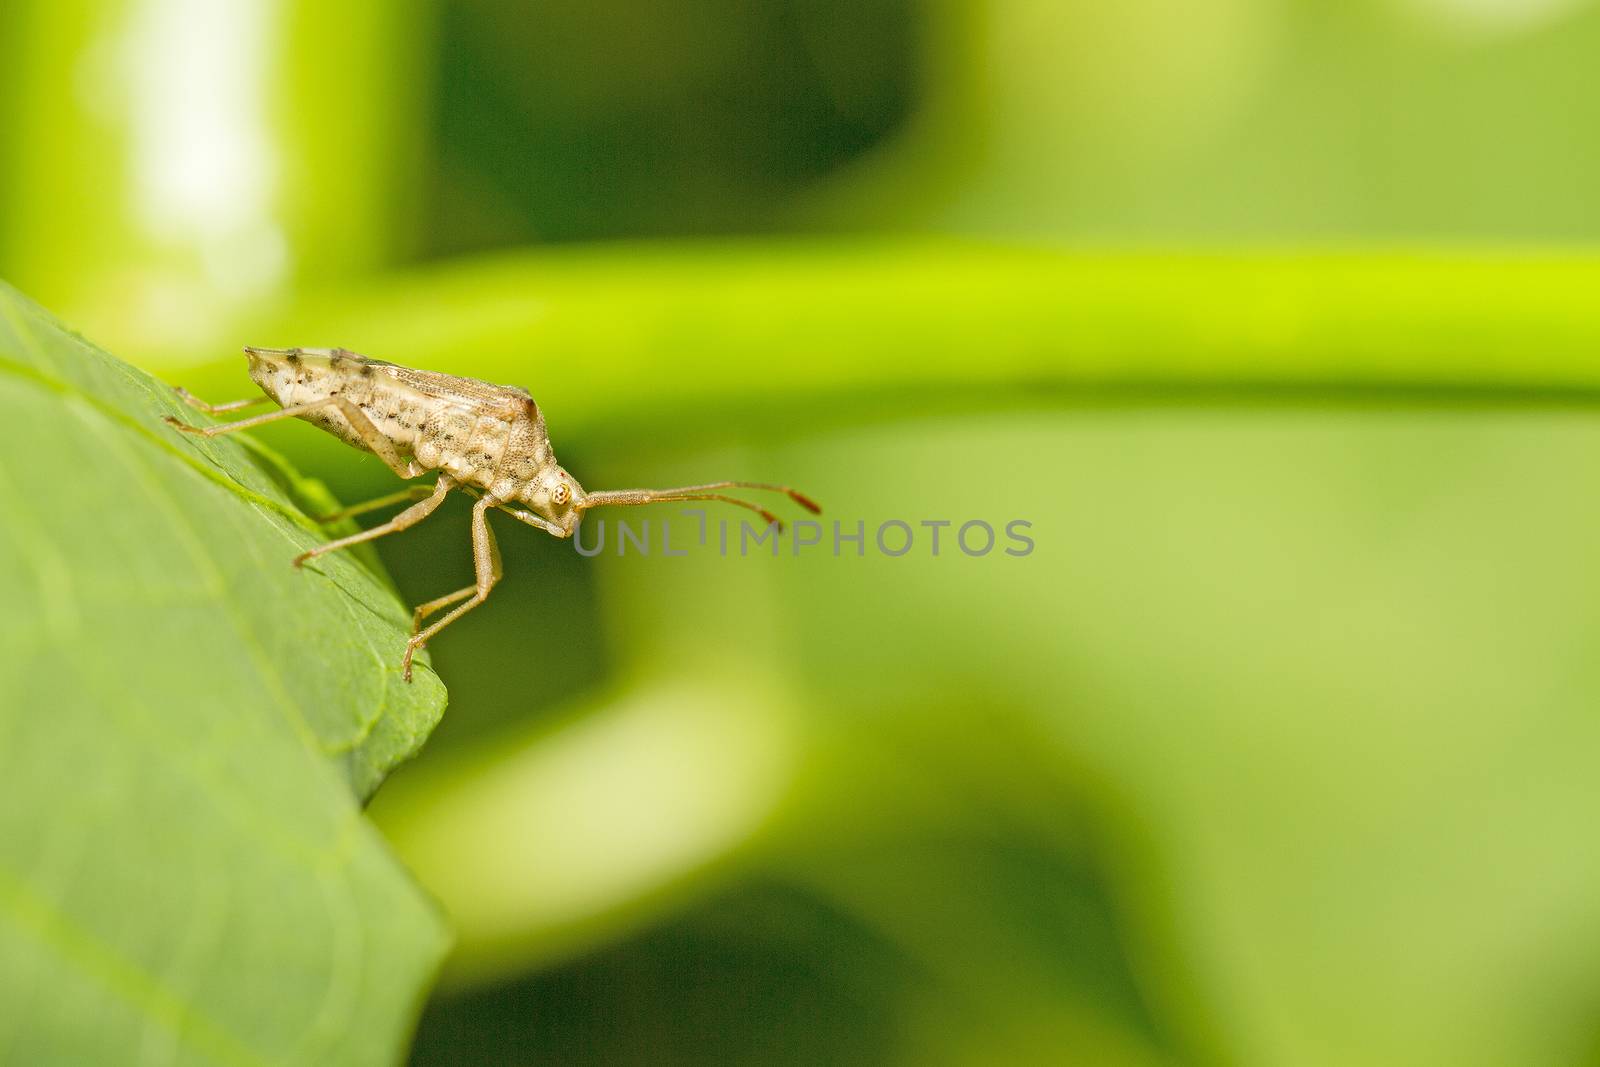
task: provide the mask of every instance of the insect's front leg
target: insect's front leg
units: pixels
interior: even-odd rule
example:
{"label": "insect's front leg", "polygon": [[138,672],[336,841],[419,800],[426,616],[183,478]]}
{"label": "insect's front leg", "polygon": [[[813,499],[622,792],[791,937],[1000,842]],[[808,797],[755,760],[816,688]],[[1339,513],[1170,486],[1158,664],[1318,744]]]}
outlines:
{"label": "insect's front leg", "polygon": [[433,636],[484,601],[502,574],[500,554],[486,516],[488,508],[494,504],[492,498],[482,496],[474,505],[472,515],[472,539],[476,580],[474,585],[422,606],[413,619],[418,625],[427,610],[435,610],[463,596],[471,597],[436,622],[410,637],[402,663],[405,679],[410,682],[412,675],[412,661],[416,652],[424,647]]}
{"label": "insect's front leg", "polygon": [[558,538],[563,539],[569,535],[566,531],[540,516],[527,510],[511,507],[502,503],[497,503],[493,505],[503,512],[525,523],[540,529]]}

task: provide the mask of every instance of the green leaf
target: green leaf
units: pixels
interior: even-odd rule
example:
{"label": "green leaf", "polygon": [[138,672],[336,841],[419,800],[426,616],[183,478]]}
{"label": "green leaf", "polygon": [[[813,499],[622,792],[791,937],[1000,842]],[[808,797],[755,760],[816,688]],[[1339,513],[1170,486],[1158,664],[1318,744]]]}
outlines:
{"label": "green leaf", "polygon": [[360,804],[393,765],[414,753],[442,713],[444,688],[427,669],[408,687],[398,671],[407,620],[393,592],[356,561],[334,557],[297,572],[289,560],[323,536],[294,502],[317,494],[280,465],[256,463],[239,440],[187,438],[160,423],[161,414],[187,412],[165,386],[85,343],[6,286],[0,286],[0,596],[0,1001],[0,1060],[18,1063],[148,1061],[195,1063],[382,1063],[397,1060],[446,942],[439,917],[365,820]]}

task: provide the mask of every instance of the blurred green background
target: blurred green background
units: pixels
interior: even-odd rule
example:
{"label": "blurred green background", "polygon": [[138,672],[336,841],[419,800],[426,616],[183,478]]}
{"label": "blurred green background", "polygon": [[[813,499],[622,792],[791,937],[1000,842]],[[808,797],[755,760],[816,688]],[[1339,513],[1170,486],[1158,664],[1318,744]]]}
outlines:
{"label": "blurred green background", "polygon": [[[728,0],[580,3],[557,0],[7,0],[0,4],[0,273],[108,349],[218,401],[248,394],[239,345],[342,345],[382,359],[528,386],[543,406],[562,462],[590,489],[742,477],[790,481],[823,501],[826,521],[1029,520],[1037,547],[1029,557],[913,552],[735,558],[583,557],[530,529],[503,530],[506,578],[491,600],[432,646],[451,706],[424,755],[383,787],[370,812],[452,921],[458,945],[418,1026],[416,1064],[603,1063],[1582,1064],[1600,1062],[1600,845],[1596,845],[1600,512],[1588,473],[1600,458],[1600,258],[1600,6],[1588,0]],[[378,547],[408,604],[471,580],[464,505]],[[349,501],[387,492],[388,471],[301,424],[261,435]],[[693,542],[695,520],[668,512],[678,545]]]}

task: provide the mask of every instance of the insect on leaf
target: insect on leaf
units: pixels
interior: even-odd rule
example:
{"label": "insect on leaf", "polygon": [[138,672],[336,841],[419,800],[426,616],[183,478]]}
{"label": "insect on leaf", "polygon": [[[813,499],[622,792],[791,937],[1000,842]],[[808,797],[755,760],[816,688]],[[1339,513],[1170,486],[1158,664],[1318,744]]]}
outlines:
{"label": "insect on leaf", "polygon": [[406,686],[397,669],[409,622],[391,588],[356,560],[336,557],[315,570],[292,570],[289,559],[325,537],[294,502],[317,491],[236,441],[178,438],[159,419],[180,409],[167,387],[78,338],[3,284],[0,288],[0,854],[0,1062],[385,1063],[398,1059],[446,942],[440,919],[364,818],[360,804],[393,765],[414,753],[443,712],[444,688],[429,670]]}

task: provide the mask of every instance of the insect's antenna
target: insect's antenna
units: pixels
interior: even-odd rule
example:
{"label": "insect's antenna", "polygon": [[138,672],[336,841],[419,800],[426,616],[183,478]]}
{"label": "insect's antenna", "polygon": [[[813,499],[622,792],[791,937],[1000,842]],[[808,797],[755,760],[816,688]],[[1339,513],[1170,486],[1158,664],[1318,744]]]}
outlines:
{"label": "insect's antenna", "polygon": [[821,507],[806,495],[789,486],[747,481],[721,481],[717,482],[669,489],[631,492],[651,492],[660,500],[683,499],[719,499],[701,495],[728,488],[756,489],[782,493],[813,514],[821,514]]}
{"label": "insect's antenna", "polygon": [[739,487],[766,489],[785,493],[812,513],[820,513],[820,508],[807,497],[788,487],[759,483],[729,481],[661,490],[648,490],[642,489],[590,492],[585,494],[581,507],[585,509],[600,506],[638,506],[657,503],[699,500],[716,500],[756,512],[770,525],[784,526],[782,521],[770,511],[749,501],[713,491],[718,489]]}
{"label": "insect's antenna", "polygon": [[797,490],[788,486],[765,483],[738,481],[732,481],[703,487],[691,487],[696,489],[725,487],[740,488],[751,488],[783,493],[801,507],[813,514],[821,514],[821,507],[811,498]]}

